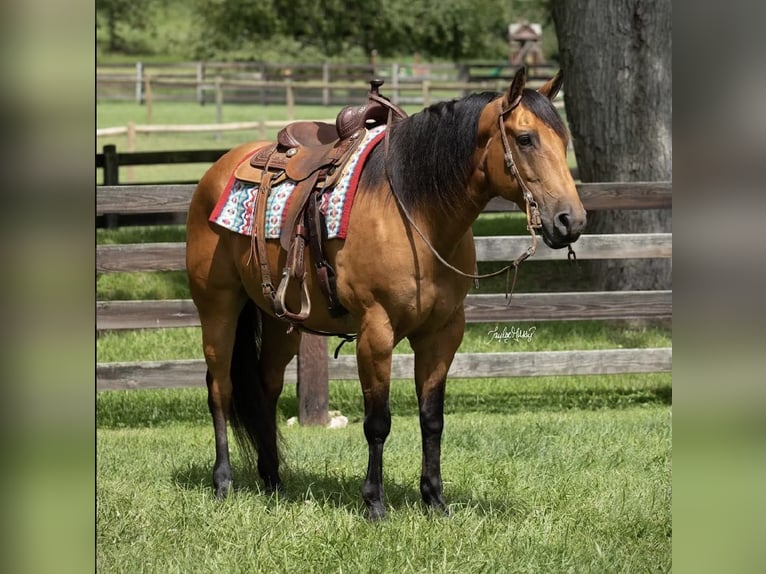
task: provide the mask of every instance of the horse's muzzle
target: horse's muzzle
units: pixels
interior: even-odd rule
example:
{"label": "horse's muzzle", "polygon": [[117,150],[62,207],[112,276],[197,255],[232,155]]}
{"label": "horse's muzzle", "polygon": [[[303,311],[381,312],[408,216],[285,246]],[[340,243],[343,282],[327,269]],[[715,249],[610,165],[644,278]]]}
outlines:
{"label": "horse's muzzle", "polygon": [[550,247],[554,249],[560,249],[575,242],[579,237],[585,227],[586,221],[586,216],[585,211],[581,209],[574,212],[570,209],[566,209],[558,212],[550,219],[543,218],[543,241]]}

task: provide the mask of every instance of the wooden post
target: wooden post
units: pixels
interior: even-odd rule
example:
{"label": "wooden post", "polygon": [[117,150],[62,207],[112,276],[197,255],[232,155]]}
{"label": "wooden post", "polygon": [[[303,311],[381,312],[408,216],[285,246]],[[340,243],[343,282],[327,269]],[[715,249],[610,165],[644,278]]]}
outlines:
{"label": "wooden post", "polygon": [[127,127],[127,151],[132,152],[136,151],[136,126],[134,122],[128,122]]}
{"label": "wooden post", "polygon": [[[136,127],[134,122],[128,122],[127,127],[127,151],[132,152],[136,151]],[[127,183],[134,183],[135,179],[134,166],[127,166]]]}
{"label": "wooden post", "polygon": [[377,70],[378,62],[378,49],[372,49],[370,53],[370,58],[371,78],[378,78],[378,68]]}
{"label": "wooden post", "polygon": [[330,80],[330,67],[329,62],[325,61],[322,66],[322,80],[324,85],[322,89],[322,102],[325,106],[329,105],[331,100],[330,95],[330,90],[329,86]]}
{"label": "wooden post", "polygon": [[[215,82],[216,89],[215,93],[216,113],[216,123],[220,125],[223,121],[223,107],[224,99],[222,85],[222,77],[217,75]],[[216,140],[221,140],[221,132],[217,130],[216,135]]]}
{"label": "wooden post", "polygon": [[398,104],[400,99],[399,94],[399,74],[400,68],[399,64],[394,62],[391,66],[392,97],[391,99],[394,104]]}
{"label": "wooden post", "polygon": [[[267,105],[266,89],[265,84],[261,83],[260,90],[260,105]],[[267,81],[266,64],[263,62],[261,62],[260,67],[260,78],[261,82]]]}
{"label": "wooden post", "polygon": [[298,359],[298,380],[297,387],[299,407],[299,421],[302,426],[313,425],[326,425],[329,418],[328,412],[329,400],[328,367],[327,342],[324,337],[307,333],[302,333]]}
{"label": "wooden post", "polygon": [[103,146],[104,162],[104,176],[103,181],[104,185],[119,185],[119,166],[117,157],[116,146],[113,144],[108,144]]}
{"label": "wooden post", "polygon": [[427,107],[431,105],[430,82],[429,80],[423,80],[421,84],[422,88],[423,108]]}
{"label": "wooden post", "polygon": [[294,121],[295,118],[294,113],[294,94],[291,73],[288,69],[285,73],[286,105],[287,105],[287,117],[288,121]]}
{"label": "wooden post", "polygon": [[[470,79],[470,72],[469,65],[464,63],[459,65],[458,74],[458,81],[464,84],[468,83]],[[467,93],[467,89],[461,89],[461,97],[466,97]]]}
{"label": "wooden post", "polygon": [[197,100],[200,105],[204,105],[204,92],[203,88],[205,72],[205,65],[203,61],[198,61],[196,69],[197,93]]}
{"label": "wooden post", "polygon": [[135,92],[136,102],[140,105],[144,103],[143,84],[144,80],[143,75],[143,62],[136,62],[136,77]]}
{"label": "wooden post", "polygon": [[152,124],[153,116],[153,98],[151,86],[151,78],[148,73],[145,78],[145,91],[146,117],[146,121],[148,125]]}
{"label": "wooden post", "polygon": [[[103,181],[104,185],[119,185],[119,166],[116,148],[115,144],[108,144],[103,147],[104,160],[103,175]],[[105,224],[108,229],[113,229],[118,227],[118,214],[111,213],[105,215]]]}

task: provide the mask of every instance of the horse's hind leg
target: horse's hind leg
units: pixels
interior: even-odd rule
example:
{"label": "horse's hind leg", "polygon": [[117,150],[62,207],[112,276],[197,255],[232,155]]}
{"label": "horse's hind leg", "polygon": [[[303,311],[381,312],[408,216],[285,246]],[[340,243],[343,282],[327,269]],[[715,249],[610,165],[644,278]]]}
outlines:
{"label": "horse's hind leg", "polygon": [[206,376],[208,391],[208,405],[213,420],[216,456],[213,471],[213,479],[216,497],[220,499],[226,497],[232,485],[233,475],[229,455],[227,432],[227,421],[231,413],[232,403],[232,385],[230,373],[232,355],[235,339],[238,316],[246,297],[240,290],[225,290],[218,292],[214,298],[207,294],[203,301],[200,297],[195,298],[199,311],[202,328],[203,348],[208,369]]}
{"label": "horse's hind leg", "polygon": [[263,415],[269,422],[264,428],[258,451],[258,471],[267,489],[272,490],[278,489],[282,483],[279,474],[279,458],[277,440],[278,439],[276,421],[277,402],[283,388],[285,368],[298,352],[300,341],[300,333],[293,329],[288,335],[288,324],[263,313],[262,318],[262,333],[260,371],[260,377],[265,405]]}
{"label": "horse's hind leg", "polygon": [[420,490],[424,503],[432,508],[446,512],[448,508],[444,497],[440,463],[441,440],[444,423],[443,415],[445,390],[447,373],[457,350],[462,340],[464,329],[464,315],[461,308],[447,325],[436,332],[409,338],[415,355],[415,378],[419,407],[419,412],[422,442],[422,467],[420,483]]}

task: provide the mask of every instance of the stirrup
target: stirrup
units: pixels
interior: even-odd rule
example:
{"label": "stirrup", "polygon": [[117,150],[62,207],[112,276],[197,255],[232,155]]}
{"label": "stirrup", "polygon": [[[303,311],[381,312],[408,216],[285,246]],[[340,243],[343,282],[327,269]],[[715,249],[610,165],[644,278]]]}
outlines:
{"label": "stirrup", "polygon": [[301,288],[301,308],[298,313],[294,313],[287,308],[285,300],[288,286],[292,277],[292,268],[287,266],[283,270],[282,278],[276,292],[274,303],[275,313],[278,318],[283,319],[287,319],[294,322],[303,322],[309,317],[311,310],[311,301],[305,274],[299,280]]}

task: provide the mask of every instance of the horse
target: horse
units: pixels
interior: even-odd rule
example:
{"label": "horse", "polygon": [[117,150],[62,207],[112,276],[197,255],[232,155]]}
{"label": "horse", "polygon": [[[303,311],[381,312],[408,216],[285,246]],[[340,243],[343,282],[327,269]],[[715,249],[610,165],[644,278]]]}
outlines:
{"label": "horse", "polygon": [[[208,220],[236,166],[270,142],[251,142],[232,149],[215,162],[198,182],[188,210],[186,264],[191,293],[200,316],[208,398],[215,439],[213,482],[216,498],[225,498],[234,484],[226,425],[230,423],[244,460],[256,468],[267,492],[281,489],[276,403],[283,388],[285,368],[297,353],[302,331],[357,334],[356,356],[364,403],[363,431],[368,445],[368,465],[361,492],[370,521],[386,517],[383,472],[384,445],[391,428],[389,395],[392,349],[406,337],[414,352],[414,378],[418,402],[422,446],[421,495],[426,507],[448,514],[441,473],[440,454],[447,373],[464,334],[464,302],[476,263],[471,225],[493,196],[514,201],[527,215],[533,206],[543,240],[551,248],[571,247],[585,227],[586,216],[565,158],[569,134],[552,103],[563,82],[561,71],[536,90],[526,87],[526,71],[521,67],[503,93],[485,92],[435,104],[397,122],[389,122],[385,142],[372,149],[362,169],[345,239],[326,240],[326,256],[336,273],[337,298],[347,312],[341,316],[329,312],[313,265],[307,265],[306,286],[314,306],[306,321],[295,328],[280,318],[263,286],[262,269],[280,270],[285,266],[287,255],[279,240],[249,237],[217,226]],[[287,294],[288,305],[298,305],[301,295],[294,285]],[[259,258],[251,242],[263,241]]]}

